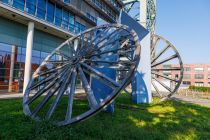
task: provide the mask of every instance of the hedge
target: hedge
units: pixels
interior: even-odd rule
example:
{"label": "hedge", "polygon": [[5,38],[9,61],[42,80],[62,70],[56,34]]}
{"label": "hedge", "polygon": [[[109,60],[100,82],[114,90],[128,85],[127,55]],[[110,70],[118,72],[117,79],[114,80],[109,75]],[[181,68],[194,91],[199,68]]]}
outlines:
{"label": "hedge", "polygon": [[206,92],[210,93],[210,87],[202,87],[194,86],[190,86],[189,88],[190,90],[194,90],[202,92]]}

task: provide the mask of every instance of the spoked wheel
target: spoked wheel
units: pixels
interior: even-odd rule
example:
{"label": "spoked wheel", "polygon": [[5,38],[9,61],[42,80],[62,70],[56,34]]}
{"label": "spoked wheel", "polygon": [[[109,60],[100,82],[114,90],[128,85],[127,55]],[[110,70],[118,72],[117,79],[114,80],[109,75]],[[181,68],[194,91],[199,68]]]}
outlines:
{"label": "spoked wheel", "polygon": [[151,64],[152,70],[151,68],[152,76],[152,92],[154,96],[157,96],[163,99],[169,98],[170,97],[174,94],[175,94],[179,87],[182,81],[183,75],[183,64],[180,56],[176,48],[167,40],[160,36],[156,35],[152,35],[151,55]]}
{"label": "spoked wheel", "polygon": [[[126,26],[117,24],[115,25],[105,25],[89,29],[75,37],[71,38],[62,44],[57,48],[46,58],[33,75],[31,81],[30,81],[24,94],[23,103],[24,113],[34,119],[39,120],[51,120],[57,125],[61,126],[70,124],[84,120],[92,116],[110,104],[125,86],[130,82],[131,78],[135,71],[140,59],[140,46],[137,34]],[[122,70],[127,70],[126,74],[123,79],[118,80],[109,75],[108,71],[120,71]],[[95,92],[96,85],[91,82],[96,81],[102,85],[109,91],[109,95],[103,95],[102,92]],[[83,89],[78,90],[79,86]]]}

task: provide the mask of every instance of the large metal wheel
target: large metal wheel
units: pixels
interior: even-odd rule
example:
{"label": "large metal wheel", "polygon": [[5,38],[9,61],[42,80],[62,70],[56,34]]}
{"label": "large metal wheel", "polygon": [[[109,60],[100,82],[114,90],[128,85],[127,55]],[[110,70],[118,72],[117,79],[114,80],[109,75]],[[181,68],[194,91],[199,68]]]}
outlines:
{"label": "large metal wheel", "polygon": [[153,90],[152,92],[154,96],[157,96],[163,99],[168,98],[175,94],[179,87],[182,81],[183,75],[183,64],[180,55],[175,47],[167,40],[160,36],[156,35],[152,35],[151,56],[151,64],[152,70],[151,68],[152,76],[152,86]]}
{"label": "large metal wheel", "polygon": [[[32,118],[36,120],[51,120],[57,125],[61,126],[70,124],[84,120],[92,116],[110,104],[120,92],[130,81],[135,71],[140,59],[140,46],[137,34],[132,30],[126,26],[117,24],[112,25],[105,25],[89,29],[82,33],[66,41],[57,48],[48,56],[34,73],[24,93],[23,104],[24,113]],[[102,93],[96,93],[93,89],[94,85],[91,82],[95,80],[102,85],[111,93],[107,95],[102,95]],[[118,78],[114,79],[107,75],[107,71],[126,71],[124,78]],[[78,95],[77,90],[81,85],[83,89]],[[82,98],[82,104],[78,99]],[[96,94],[99,98],[96,98]]]}

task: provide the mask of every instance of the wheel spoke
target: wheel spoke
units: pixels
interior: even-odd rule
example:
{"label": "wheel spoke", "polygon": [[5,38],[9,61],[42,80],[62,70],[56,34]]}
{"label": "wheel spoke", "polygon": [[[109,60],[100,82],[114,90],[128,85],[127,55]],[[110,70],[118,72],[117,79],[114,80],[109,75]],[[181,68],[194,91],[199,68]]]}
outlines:
{"label": "wheel spoke", "polygon": [[123,60],[122,62],[122,60],[116,61],[112,61],[97,59],[93,60],[87,60],[87,62],[98,63],[105,63],[111,65],[121,64],[122,65],[134,65],[134,63],[130,61]]}
{"label": "wheel spoke", "polygon": [[[68,65],[68,64],[61,66],[57,68],[52,69],[48,71],[44,72],[43,73],[34,75],[33,78],[36,78],[44,75],[49,74],[55,71],[57,71],[55,73],[46,78],[39,81],[35,83],[29,87],[28,88],[29,90],[33,90],[33,89],[37,88],[37,87],[42,85],[55,78],[56,78],[56,75],[62,72]],[[60,69],[63,68],[63,70]]]}
{"label": "wheel spoke", "polygon": [[80,64],[85,67],[91,71],[93,72],[91,73],[101,78],[102,81],[104,81],[104,80],[110,83],[116,87],[120,86],[119,85],[117,82],[108,77],[97,70],[86,64],[82,62]]}
{"label": "wheel spoke", "polygon": [[173,68],[152,68],[152,71],[180,71],[182,69],[180,67],[176,67],[178,68],[175,67]]}
{"label": "wheel spoke", "polygon": [[99,105],[98,104],[95,98],[92,90],[84,73],[80,65],[79,68],[78,67],[80,73],[80,77],[82,82],[83,89],[84,88],[88,98],[89,103],[91,107],[91,108],[95,108]]}
{"label": "wheel spoke", "polygon": [[161,51],[157,56],[154,56],[156,57],[152,60],[151,64],[152,64],[165,52],[166,52],[167,49],[169,49],[170,45],[166,45],[168,46],[166,47],[162,50]]}
{"label": "wheel spoke", "polygon": [[64,58],[68,59],[66,60],[70,60],[72,59],[68,56],[62,53],[61,51],[57,50],[55,53],[63,57]]}
{"label": "wheel spoke", "polygon": [[101,77],[97,75],[92,73],[89,71],[85,69],[83,69],[84,72],[94,78],[102,83],[103,83],[113,89],[117,88],[116,87],[116,86],[106,80],[102,79]]}
{"label": "wheel spoke", "polygon": [[29,99],[26,103],[29,104],[33,102],[33,101],[39,97],[44,93],[50,89],[53,85],[55,85],[58,79],[62,78],[62,76],[66,73],[67,69],[68,68],[65,69],[54,77],[53,81],[48,85],[45,87],[44,87],[38,91],[35,95],[30,98]]}
{"label": "wheel spoke", "polygon": [[71,72],[66,74],[66,78],[64,79],[60,88],[57,94],[55,99],[51,105],[49,110],[48,111],[46,115],[46,119],[50,119],[50,118],[54,112],[56,108],[58,103],[66,90],[68,86],[70,81],[70,77],[72,74],[71,75],[72,71],[72,70],[69,71]]}
{"label": "wheel spoke", "polygon": [[[134,50],[135,49],[129,50],[125,50],[126,49],[125,48],[120,48],[118,49],[117,49],[105,51],[98,53],[92,54],[85,57],[89,57],[98,56],[105,54],[110,53],[114,53],[117,54],[115,53],[119,54],[117,53],[121,54],[125,54],[129,52],[133,52]],[[128,47],[130,48],[126,48],[127,49],[130,49],[134,47],[132,46]],[[123,51],[124,49],[125,51]]]}
{"label": "wheel spoke", "polygon": [[70,52],[73,54],[70,54],[70,58],[71,57],[76,54],[76,51],[75,51],[73,46],[72,43],[71,44],[68,40],[68,44],[67,42]]}
{"label": "wheel spoke", "polygon": [[60,88],[62,80],[60,79],[63,79],[67,72],[67,71],[66,69],[65,73],[63,73],[59,79],[59,81],[55,82],[50,90],[46,95],[35,108],[33,112],[32,111],[32,116],[35,117],[36,115],[47,102],[58,90]]}
{"label": "wheel spoke", "polygon": [[[111,38],[110,36],[108,37],[112,39],[110,39],[102,45],[99,47],[98,46],[94,47],[94,50],[90,53],[96,52],[105,47],[112,44],[117,42],[120,38],[121,36],[116,38],[114,37]],[[126,35],[128,36],[132,35],[130,34]]]}
{"label": "wheel spoke", "polygon": [[155,77],[153,75],[152,78],[160,84],[171,93],[172,91],[169,87],[162,82]]}
{"label": "wheel spoke", "polygon": [[[91,41],[90,40],[90,44],[93,44],[97,39],[103,35],[107,34],[110,29],[111,28],[108,28],[106,29],[101,32]],[[101,41],[100,39],[97,43],[96,41],[96,44],[101,42],[102,41],[106,39],[104,36]]]}
{"label": "wheel spoke", "polygon": [[32,115],[34,118],[41,109],[47,102],[58,90],[60,86],[59,82],[58,84],[57,82],[50,90],[47,94],[35,108],[33,112],[32,111]]}
{"label": "wheel spoke", "polygon": [[153,81],[152,80],[152,84],[156,91],[160,96],[161,99],[163,95],[162,95]]}
{"label": "wheel spoke", "polygon": [[65,121],[69,122],[71,120],[72,116],[73,101],[73,99],[76,87],[76,82],[77,76],[76,78],[77,74],[76,69],[74,69],[72,73],[71,81],[70,88],[70,92],[68,92],[68,103],[67,110],[66,114]]}
{"label": "wheel spoke", "polygon": [[[122,31],[122,30],[123,29],[119,28],[117,29],[110,34],[107,34],[106,36],[106,34],[102,37],[104,38],[102,38],[97,42],[93,45],[97,47],[99,43],[103,42],[104,40],[108,40],[109,43],[109,39],[115,36],[117,36],[115,35]],[[107,42],[106,41],[106,43],[107,43]]]}
{"label": "wheel spoke", "polygon": [[178,57],[177,54],[175,54],[161,61],[151,65],[153,66],[151,67],[155,67],[169,61]]}
{"label": "wheel spoke", "polygon": [[168,80],[173,81],[177,83],[180,81],[177,80],[164,75],[154,72],[151,73],[158,76],[159,76]]}

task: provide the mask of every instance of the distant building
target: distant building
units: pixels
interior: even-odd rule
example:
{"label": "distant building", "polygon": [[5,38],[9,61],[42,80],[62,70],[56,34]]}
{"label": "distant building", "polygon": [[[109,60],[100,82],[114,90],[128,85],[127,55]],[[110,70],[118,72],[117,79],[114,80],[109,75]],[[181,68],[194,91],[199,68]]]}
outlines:
{"label": "distant building", "polygon": [[[184,72],[182,84],[181,86],[183,87],[187,87],[191,85],[195,86],[210,87],[210,64],[184,64]],[[165,75],[171,75],[171,77],[176,78],[180,76],[179,74],[173,71],[166,71],[162,73]],[[176,67],[176,65],[166,65],[162,67]]]}

